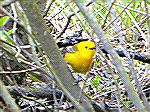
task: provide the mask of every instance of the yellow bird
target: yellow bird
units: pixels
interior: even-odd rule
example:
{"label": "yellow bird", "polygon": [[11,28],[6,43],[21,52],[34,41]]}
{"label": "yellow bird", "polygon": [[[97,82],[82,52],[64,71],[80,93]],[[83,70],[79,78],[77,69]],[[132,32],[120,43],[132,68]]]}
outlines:
{"label": "yellow bird", "polygon": [[96,52],[95,46],[94,42],[90,41],[85,41],[81,42],[77,44],[76,43],[73,47],[74,52],[69,52],[65,53],[65,54],[64,58],[67,63],[71,65],[72,69],[76,72],[86,74],[86,71],[87,73],[90,69],[92,64],[93,57]]}

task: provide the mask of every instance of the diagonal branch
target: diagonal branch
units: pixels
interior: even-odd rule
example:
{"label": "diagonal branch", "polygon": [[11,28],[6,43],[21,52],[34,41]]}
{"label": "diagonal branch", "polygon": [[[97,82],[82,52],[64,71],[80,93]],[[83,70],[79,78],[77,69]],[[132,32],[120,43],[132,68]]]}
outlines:
{"label": "diagonal branch", "polygon": [[20,2],[28,19],[30,25],[33,33],[42,47],[42,48],[49,59],[49,64],[48,66],[51,72],[55,78],[56,82],[57,85],[62,88],[68,98],[72,101],[73,105],[77,108],[78,111],[85,112],[94,112],[93,108],[86,96],[83,97],[83,102],[80,104],[77,100],[79,96],[80,93],[77,91],[80,91],[80,88],[76,86],[73,85],[74,79],[72,76],[71,72],[69,71],[67,66],[61,55],[55,42],[53,38],[48,31],[45,23],[43,19],[39,9],[36,3],[36,0],[30,1],[32,0],[20,0]]}
{"label": "diagonal branch", "polygon": [[95,18],[92,17],[85,6],[80,2],[78,1],[80,0],[74,0],[75,4],[77,5],[81,12],[84,16],[91,27],[97,36],[98,37],[99,37],[104,46],[104,48],[110,55],[112,59],[112,61],[116,68],[119,74],[119,76],[124,84],[127,91],[129,97],[135,106],[138,111],[140,112],[144,112],[146,111],[145,108],[142,103],[136,91],[131,83],[128,75],[122,65],[121,60],[119,60],[119,56],[118,55],[114,50],[109,41],[105,38],[103,30],[101,29],[98,23],[95,19]]}

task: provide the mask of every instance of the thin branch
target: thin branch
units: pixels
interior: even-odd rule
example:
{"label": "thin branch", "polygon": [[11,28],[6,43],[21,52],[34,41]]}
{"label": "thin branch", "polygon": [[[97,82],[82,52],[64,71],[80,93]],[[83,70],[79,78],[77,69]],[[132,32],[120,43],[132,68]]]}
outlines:
{"label": "thin branch", "polygon": [[[150,17],[150,15],[148,15],[148,13],[143,12],[129,7],[126,8],[126,9],[136,12],[140,14],[142,14],[146,16]],[[114,5],[124,8],[125,8],[125,6],[117,3],[114,3]]]}
{"label": "thin branch", "polygon": [[45,8],[43,17],[47,16],[49,10],[52,4],[55,0],[47,0],[47,4]]}
{"label": "thin branch", "polygon": [[0,79],[0,96],[5,102],[6,106],[7,105],[6,109],[7,107],[9,111],[12,112],[21,112],[17,105],[16,104],[14,100],[10,95],[8,91],[2,81]]}
{"label": "thin branch", "polygon": [[142,30],[138,24],[135,19],[132,15],[128,10],[125,10],[127,14],[128,14],[132,21],[135,25],[138,30],[143,38],[146,39],[146,37]]}
{"label": "thin branch", "polygon": [[48,20],[50,21],[59,14],[68,6],[66,4],[64,7],[53,16]]}
{"label": "thin branch", "polygon": [[92,40],[93,38],[93,37],[87,29],[79,15],[72,7],[68,1],[68,5],[71,9],[71,11],[72,9],[75,14],[78,20],[80,20],[80,22],[82,26],[90,37]]}
{"label": "thin branch", "polygon": [[66,23],[66,24],[61,32],[56,38],[56,39],[60,37],[61,37],[61,36],[66,30],[69,25],[69,24],[71,20],[71,16],[72,18],[71,14],[68,18],[67,22]]}
{"label": "thin branch", "polygon": [[[64,29],[62,31],[56,38],[59,38],[65,31],[68,27],[71,20],[72,16],[76,15],[75,14],[80,12],[80,10],[76,10],[78,11],[74,12],[67,17],[68,19],[65,26],[64,25]],[[93,3],[95,0],[92,0],[86,4],[86,7]]]}
{"label": "thin branch", "polygon": [[102,26],[102,28],[104,28],[107,20],[112,8],[115,1],[116,0],[112,0],[110,4],[109,10],[105,18],[104,23]]}
{"label": "thin branch", "polygon": [[107,26],[103,28],[104,31],[116,20],[120,17],[123,12],[125,12],[126,8],[131,4],[133,0],[120,12],[121,13],[117,16],[115,16],[117,17],[113,19]]}
{"label": "thin branch", "polygon": [[44,72],[44,74],[45,72],[47,76],[52,80],[54,80],[54,78],[49,72],[44,69],[44,67],[40,66],[40,67],[36,65],[34,65],[31,63],[22,59],[20,59],[18,60],[26,64],[38,69]]}
{"label": "thin branch", "polygon": [[[25,69],[27,70],[14,71],[0,71],[0,75],[9,74],[16,74],[29,72],[37,70],[41,68],[42,67],[35,67],[37,68]],[[43,67],[45,66],[44,64]]]}
{"label": "thin branch", "polygon": [[[130,26],[132,27],[127,28],[124,30],[119,32],[112,37],[113,38],[119,36],[121,34],[123,34],[129,30],[130,30],[136,27],[135,25]],[[147,17],[145,17],[145,18],[138,22],[139,27],[140,26],[144,24],[145,21],[146,23]]]}

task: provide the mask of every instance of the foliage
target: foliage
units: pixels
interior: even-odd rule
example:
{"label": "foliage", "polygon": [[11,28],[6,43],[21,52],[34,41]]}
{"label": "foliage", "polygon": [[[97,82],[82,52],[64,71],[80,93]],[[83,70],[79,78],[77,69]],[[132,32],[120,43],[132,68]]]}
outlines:
{"label": "foliage", "polygon": [[[13,20],[6,14],[2,14],[3,17],[0,18],[0,26],[2,30],[0,32],[0,46],[1,48],[0,53],[1,65],[0,64],[1,73],[0,74],[4,74],[2,78],[5,85],[11,86],[13,85],[24,88],[40,87],[48,84],[45,84],[47,75],[51,74],[54,70],[49,70],[50,65],[47,57],[41,47],[32,33],[29,23],[21,24],[22,22],[21,16],[17,22]],[[100,27],[104,30],[106,38],[110,41],[112,46],[116,49],[123,49],[124,52],[129,51],[133,51],[140,54],[149,54],[148,49],[150,43],[147,37],[149,33],[149,25],[147,21],[147,17],[150,17],[149,15],[147,16],[146,8],[144,1],[138,0],[131,1],[127,0],[125,1],[121,1],[117,0],[112,3],[108,0],[99,0],[91,3],[87,8],[94,20],[98,21]],[[88,73],[89,76],[86,82],[85,94],[87,94],[89,98],[99,102],[102,100],[106,103],[109,108],[114,107],[118,109],[122,109],[124,111],[128,110],[132,111],[136,111],[136,109],[127,95],[127,91],[124,86],[113,63],[109,55],[100,51],[96,54],[94,62],[92,69]],[[48,27],[53,28],[49,30],[53,36],[56,40],[56,42],[61,41],[65,42],[69,40],[73,41],[72,43],[76,42],[76,38],[85,38],[92,39],[96,42],[98,46],[103,47],[98,37],[94,34],[93,30],[89,25],[89,24],[80,11],[77,14],[78,8],[73,1],[69,3],[64,0],[54,0],[44,19]],[[148,86],[149,82],[150,68],[149,63],[145,63],[138,60],[134,60],[134,54],[133,57],[121,57],[120,59],[132,83],[136,89],[138,93],[143,93],[147,97],[149,89]],[[35,97],[37,95],[30,94],[23,96],[14,96],[18,105],[22,108],[26,107],[30,110],[34,111],[35,107],[41,105],[38,109],[42,108],[44,104],[49,105],[55,105],[57,109],[61,104],[65,102],[62,94],[60,88],[57,88],[59,91],[57,95],[55,92],[56,88],[51,86],[50,84],[51,89],[49,89],[53,91],[53,99],[46,97],[40,99]],[[18,7],[13,7],[12,5],[8,6],[8,11],[12,11],[14,17],[19,16],[20,12],[18,11]],[[82,29],[83,30],[81,36],[76,36],[75,31],[78,31]],[[32,110],[31,106],[25,105],[21,106],[22,102],[23,103],[27,101],[29,105],[33,105],[34,109]],[[60,48],[60,51],[64,52],[68,46],[65,46],[65,48]],[[81,3],[87,4],[88,1],[82,0]],[[150,2],[147,0],[146,4],[149,8]],[[139,86],[143,89],[140,92],[138,86]],[[72,16],[69,22],[68,20],[71,14]],[[77,73],[72,73],[76,75],[74,77],[78,76]],[[30,95],[35,98],[33,99],[29,97]],[[79,74],[79,76],[84,78],[85,77]],[[45,78],[41,78],[44,74]],[[67,27],[67,22],[70,24]],[[56,83],[53,81],[53,86]],[[23,88],[22,91],[26,93]],[[56,101],[59,100],[60,104]],[[66,29],[63,33],[63,31],[66,27]],[[17,24],[16,26],[13,24]],[[33,93],[36,91],[32,91]]]}

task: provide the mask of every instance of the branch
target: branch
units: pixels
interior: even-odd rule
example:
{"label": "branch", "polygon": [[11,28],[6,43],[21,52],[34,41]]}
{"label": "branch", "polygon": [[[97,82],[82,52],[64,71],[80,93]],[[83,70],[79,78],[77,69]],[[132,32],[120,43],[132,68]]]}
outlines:
{"label": "branch", "polygon": [[119,60],[119,56],[118,55],[114,50],[109,41],[105,38],[103,30],[101,29],[98,23],[95,19],[96,18],[93,18],[85,6],[80,2],[78,1],[80,0],[74,0],[75,4],[77,5],[81,12],[83,14],[90,26],[93,30],[97,36],[98,37],[99,37],[104,46],[104,48],[110,55],[112,59],[112,61],[116,68],[118,72],[120,78],[124,84],[127,91],[129,97],[135,106],[138,111],[140,112],[144,112],[146,111],[145,108],[142,103],[136,91],[133,86],[130,82],[130,79],[128,75],[122,65],[121,60]]}
{"label": "branch", "polygon": [[[29,97],[44,98],[49,98],[49,100],[54,100],[53,97],[53,93],[54,89],[52,89],[52,86],[51,86],[47,84],[48,85],[43,85],[39,87],[39,85],[37,88],[33,87],[28,88],[30,87],[23,87],[25,88],[20,87],[16,88],[15,86],[8,86],[7,88],[10,93],[15,96],[22,96],[22,94],[20,94],[22,93],[27,96]],[[61,90],[55,89],[57,99],[58,97],[59,99],[58,100],[61,98],[62,92]],[[17,89],[22,92],[21,93],[19,92],[15,89]],[[65,100],[64,98],[63,100]]]}
{"label": "branch", "polygon": [[[130,57],[136,60],[137,60],[141,61],[145,63],[149,63],[150,65],[150,55],[146,54],[141,54],[137,52],[131,51],[127,51],[130,55]],[[114,49],[118,54],[120,57],[126,57],[123,51],[124,50]],[[101,49],[103,53],[108,54],[108,53],[103,47],[99,48]]]}
{"label": "branch", "polygon": [[[24,10],[29,21],[29,23],[32,29],[32,31],[45,52],[47,56],[49,59],[49,65],[48,65],[51,72],[55,78],[56,82],[57,85],[62,88],[62,89],[70,100],[71,100],[73,105],[79,110],[77,111],[86,112],[94,112],[94,111],[91,104],[90,104],[88,99],[84,96],[83,97],[83,101],[81,104],[76,100],[79,98],[79,94],[80,88],[76,86],[73,85],[74,81],[74,79],[72,76],[71,72],[69,71],[67,66],[61,55],[55,42],[53,38],[47,30],[46,24],[45,23],[40,12],[35,0],[31,1],[32,0],[20,0],[20,2]],[[53,69],[50,68],[52,67]]]}
{"label": "branch", "polygon": [[[55,91],[56,100],[59,101],[61,100],[61,95],[62,97],[63,93],[61,90],[57,89],[53,90],[51,85],[42,85],[40,86],[36,87],[38,88],[32,87],[23,87],[25,88],[20,87],[16,88],[15,86],[7,86],[8,91],[13,95],[16,96],[22,96],[22,94],[20,94],[22,93],[28,97],[44,98],[48,98],[49,101],[52,101],[52,104],[54,100],[53,98],[54,94],[53,96],[53,91]],[[106,105],[102,102],[98,103],[94,101],[90,101],[94,108],[96,112],[107,112],[104,107],[106,107],[103,105]],[[106,108],[111,112],[117,112],[114,109]],[[67,99],[65,95],[62,100],[63,101],[65,101]],[[22,92],[21,93],[19,92],[15,89],[17,89]]]}
{"label": "branch", "polygon": [[[62,31],[56,38],[59,38],[65,31],[68,27],[71,20],[71,19],[75,14],[80,12],[80,10],[76,10],[78,11],[71,13],[68,17],[67,16],[68,20],[63,30]],[[86,4],[86,7],[93,3],[95,0],[92,0]]]}
{"label": "branch", "polygon": [[2,81],[0,79],[0,96],[3,100],[7,106],[6,108],[8,108],[9,112],[21,112],[17,105],[16,104],[14,100],[10,95]]}
{"label": "branch", "polygon": [[52,4],[55,0],[47,0],[47,4],[45,8],[43,17],[47,16],[49,10]]}

